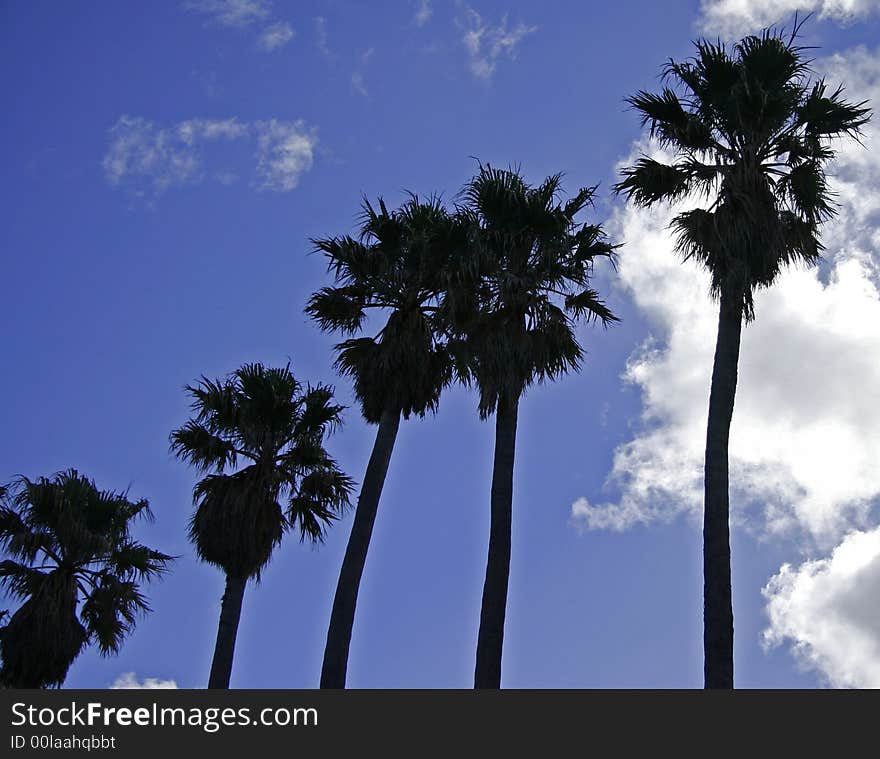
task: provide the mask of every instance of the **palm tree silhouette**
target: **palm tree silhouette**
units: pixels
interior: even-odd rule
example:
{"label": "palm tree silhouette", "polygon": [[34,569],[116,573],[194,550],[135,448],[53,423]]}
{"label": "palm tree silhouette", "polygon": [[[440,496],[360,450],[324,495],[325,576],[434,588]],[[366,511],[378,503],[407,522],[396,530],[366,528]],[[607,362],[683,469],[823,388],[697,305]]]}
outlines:
{"label": "palm tree silhouette", "polygon": [[355,392],[366,422],[379,425],[363,481],[337,585],[328,630],[320,682],[321,688],[344,688],[358,592],[384,482],[401,419],[436,411],[442,389],[452,377],[447,353],[435,336],[436,300],[448,250],[453,246],[459,227],[437,198],[422,201],[414,195],[398,209],[390,212],[381,198],[376,209],[365,200],[358,239],[348,236],[312,240],[316,250],[324,253],[335,278],[335,286],[322,288],[312,296],[305,310],[323,330],[352,335],[363,332],[371,309],[386,320],[375,335],[352,337],[336,345],[338,371],[353,378]]}
{"label": "palm tree silhouette", "polygon": [[733,629],[729,529],[728,439],[734,404],[742,323],[754,319],[754,291],[772,285],[783,268],[795,263],[815,264],[822,250],[817,230],[835,211],[823,168],[834,154],[830,146],[832,139],[857,135],[870,116],[865,104],[844,101],[841,86],[831,91],[823,80],[812,81],[804,48],[795,44],[801,24],[796,19],[790,36],[771,29],[742,39],[729,50],[721,42],[697,41],[695,57],[685,62],[670,61],[663,71],[669,85],[659,95],[642,91],[627,100],[640,114],[652,137],[674,154],[669,163],[642,156],[614,188],[642,207],[697,194],[711,201],[708,207],[680,212],[672,222],[677,248],[685,260],[693,258],[710,272],[712,296],[719,300],[719,321],[710,392],[705,461],[704,544],[704,670],[706,688],[733,688]]}
{"label": "palm tree silhouette", "polygon": [[443,312],[452,334],[450,344],[461,379],[478,387],[480,417],[497,416],[491,499],[490,535],[475,666],[475,688],[499,688],[510,557],[513,481],[518,406],[525,389],[537,381],[552,380],[579,367],[584,353],[573,331],[576,320],[599,321],[606,326],[618,320],[589,285],[596,257],[612,258],[614,250],[600,226],[576,223],[575,216],[592,203],[595,188],[583,188],[566,203],[559,203],[561,175],[550,176],[538,187],[528,185],[517,170],[500,170],[483,165],[463,191],[460,212],[470,231],[469,256],[463,259],[471,269],[447,285]]}
{"label": "palm tree silhouette", "polygon": [[[269,368],[257,363],[242,366],[226,379],[213,381],[203,377],[199,385],[185,387],[193,399],[194,418],[171,433],[171,451],[206,474],[194,487],[193,499],[196,509],[190,523],[189,536],[200,559],[221,568],[227,576],[208,688],[228,688],[244,592],[248,579],[258,580],[287,528],[298,529],[302,541],[321,542],[326,528],[348,504],[352,483],[324,449],[324,437],[341,423],[342,406],[334,404],[332,388],[321,385],[303,388],[288,368]],[[231,473],[241,458],[248,463]]]}
{"label": "palm tree silhouette", "polygon": [[147,500],[129,501],[126,494],[99,490],[93,481],[72,469],[32,481],[24,477],[0,489],[0,544],[11,558],[0,562],[0,582],[12,596],[24,600],[0,631],[0,683],[6,687],[38,688],[62,685],[73,662],[85,647],[94,641],[103,655],[118,653],[126,635],[134,629],[138,614],[150,611],[139,585],[161,574],[173,558],[135,542],[129,531],[136,518],[151,516]]}

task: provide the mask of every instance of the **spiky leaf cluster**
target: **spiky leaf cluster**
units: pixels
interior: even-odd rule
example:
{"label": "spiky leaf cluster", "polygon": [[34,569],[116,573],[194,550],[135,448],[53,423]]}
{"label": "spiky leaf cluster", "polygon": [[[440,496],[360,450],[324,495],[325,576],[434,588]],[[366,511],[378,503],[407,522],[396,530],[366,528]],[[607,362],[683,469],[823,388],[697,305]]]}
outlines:
{"label": "spiky leaf cluster", "polygon": [[550,176],[539,186],[528,185],[516,169],[501,170],[484,164],[463,191],[458,213],[469,231],[465,260],[450,263],[441,312],[451,336],[450,345],[461,380],[475,383],[480,393],[479,410],[484,417],[493,411],[502,395],[515,401],[530,384],[552,379],[579,367],[584,354],[575,334],[576,321],[597,321],[605,325],[618,321],[590,283],[596,258],[613,259],[615,247],[609,242],[600,225],[579,223],[575,217],[592,203],[595,187],[584,188],[566,202],[561,201],[561,175]]}
{"label": "spiky leaf cluster", "polygon": [[846,101],[842,87],[830,88],[823,79],[813,80],[804,48],[795,44],[800,26],[796,21],[791,35],[773,29],[746,37],[730,48],[721,42],[697,41],[695,57],[683,62],[670,61],[663,70],[667,84],[659,94],[642,91],[628,99],[655,140],[674,154],[670,163],[644,156],[625,170],[616,190],[643,207],[696,194],[709,200],[710,206],[677,214],[672,224],[679,252],[702,263],[711,274],[713,295],[718,296],[724,291],[741,304],[747,320],[754,317],[753,291],[770,285],[786,265],[816,263],[822,251],[818,228],[835,213],[834,200],[826,182],[825,167],[834,154],[833,141],[843,137],[856,137],[871,115],[866,103]]}
{"label": "spiky leaf cluster", "polygon": [[193,417],[171,434],[171,452],[206,474],[195,486],[193,497],[196,508],[190,523],[189,535],[200,558],[236,577],[257,579],[288,528],[298,528],[301,540],[322,541],[325,530],[349,504],[352,483],[324,448],[324,438],[341,423],[342,407],[334,402],[332,388],[322,385],[302,387],[288,368],[268,368],[258,363],[243,365],[227,378],[216,380],[205,379],[185,388],[192,398]]}
{"label": "spiky leaf cluster", "polygon": [[16,687],[43,687],[62,684],[71,664],[84,647],[94,641],[104,655],[118,651],[126,635],[132,630],[139,614],[150,610],[139,586],[163,572],[172,558],[135,541],[130,534],[131,524],[138,518],[151,516],[147,500],[130,501],[126,494],[99,490],[93,481],[73,469],[33,481],[22,477],[0,491],[0,545],[10,558],[0,562],[0,583],[10,595],[24,602],[0,631],[0,682]]}
{"label": "spiky leaf cluster", "polygon": [[[436,305],[450,251],[462,248],[462,228],[456,216],[448,212],[437,197],[423,201],[413,194],[400,208],[390,211],[381,198],[377,208],[365,200],[358,237],[344,236],[312,240],[316,250],[325,254],[335,283],[314,293],[305,310],[323,330],[351,336],[337,345],[336,369],[352,378],[364,418],[376,424],[387,411],[402,413],[405,418],[437,410],[441,392],[452,376],[447,350],[437,338]],[[376,328],[375,334],[363,334],[368,327]]]}

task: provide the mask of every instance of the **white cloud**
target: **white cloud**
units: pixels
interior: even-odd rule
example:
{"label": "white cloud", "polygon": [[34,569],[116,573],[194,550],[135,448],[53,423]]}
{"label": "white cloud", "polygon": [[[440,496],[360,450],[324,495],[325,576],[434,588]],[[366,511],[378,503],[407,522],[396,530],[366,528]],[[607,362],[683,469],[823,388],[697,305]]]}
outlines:
{"label": "white cloud", "polygon": [[829,19],[842,24],[850,23],[880,10],[880,0],[701,0],[700,15],[697,24],[701,32],[712,35],[719,35],[726,38],[733,38],[758,31],[770,25],[790,25],[797,10],[801,18],[807,13],[813,12],[821,19]]}
{"label": "white cloud", "polygon": [[[785,272],[775,287],[757,294],[757,320],[744,328],[736,404],[730,442],[731,498],[734,519],[758,526],[763,534],[794,532],[829,548],[849,530],[866,528],[880,491],[880,279],[877,272],[880,261],[880,162],[872,150],[880,145],[876,121],[865,130],[864,147],[843,143],[830,180],[842,206],[840,217],[830,222],[825,235],[827,263],[820,269]],[[613,236],[627,243],[620,256],[619,279],[649,322],[652,338],[631,356],[624,377],[642,392],[641,426],[633,438],[616,449],[608,484],[621,488],[618,500],[596,504],[593,497],[576,500],[571,511],[574,523],[591,529],[621,529],[687,513],[699,517],[702,501],[702,471],[709,386],[718,308],[708,299],[708,276],[691,263],[680,263],[667,228],[672,212],[668,207],[642,211],[629,205],[615,214],[611,226]],[[847,81],[849,97],[880,102],[880,55],[858,50],[816,63],[834,81]]]}
{"label": "white cloud", "polygon": [[265,19],[270,15],[270,2],[266,0],[189,0],[183,5],[186,9],[194,11],[210,16],[212,20],[223,26],[240,28],[249,26]]}
{"label": "white cloud", "polygon": [[188,143],[172,130],[158,128],[155,124],[142,118],[123,115],[110,130],[111,143],[102,163],[107,181],[114,186],[126,181],[138,186],[135,190],[136,194],[146,194],[147,186],[153,195],[159,195],[172,185],[181,185],[196,181],[199,177],[199,158]]}
{"label": "white cloud", "polygon": [[[315,130],[307,127],[303,121],[284,122],[276,120],[245,123],[235,119],[189,119],[168,127],[161,127],[146,119],[124,115],[109,129],[110,143],[102,162],[105,178],[113,186],[123,186],[136,196],[156,198],[172,187],[199,183],[207,176],[203,166],[202,146],[214,142],[255,140],[257,148],[255,170],[260,188],[287,191],[296,186],[299,176],[312,167],[312,152],[317,142]],[[236,173],[227,168],[221,168],[210,173],[215,180],[227,186],[236,180]]]}
{"label": "white cloud", "polygon": [[467,53],[471,70],[476,77],[487,80],[491,78],[502,55],[506,55],[510,59],[515,59],[520,42],[528,35],[536,31],[538,27],[520,23],[509,29],[507,25],[507,15],[503,16],[500,23],[494,27],[487,25],[476,11],[464,5],[464,18],[457,21],[463,33],[461,39]]}
{"label": "white cloud", "polygon": [[796,567],[785,563],[763,590],[769,622],[763,636],[767,647],[788,643],[803,667],[817,670],[832,687],[880,688],[880,592],[880,528],[871,531],[851,533],[834,549],[829,558],[807,561]]}
{"label": "white cloud", "polygon": [[286,22],[276,22],[266,27],[261,34],[259,40],[259,45],[265,50],[270,52],[281,48],[293,39],[295,32],[292,26]]}
{"label": "white cloud", "polygon": [[431,0],[418,0],[416,4],[416,8],[413,20],[416,26],[421,27],[425,26],[430,19],[433,13],[431,6]]}
{"label": "white cloud", "polygon": [[302,120],[291,122],[284,122],[273,120],[255,123],[257,135],[257,173],[260,180],[258,186],[261,189],[288,191],[296,187],[301,175],[312,167],[315,147],[318,141],[315,129],[306,126]]}
{"label": "white cloud", "polygon": [[127,672],[119,676],[109,687],[112,689],[178,689],[176,681],[172,680],[164,680],[153,678],[145,678],[141,681],[138,680],[134,672]]}
{"label": "white cloud", "polygon": [[189,146],[200,140],[212,140],[223,139],[232,140],[246,137],[248,132],[248,126],[234,118],[221,120],[199,119],[192,119],[181,122],[176,126],[177,135]]}
{"label": "white cloud", "polygon": [[283,47],[293,39],[295,32],[291,24],[285,21],[272,20],[272,3],[268,0],[188,0],[184,4],[184,8],[208,16],[212,21],[221,26],[240,29],[249,29],[258,24],[265,24],[257,40],[258,47],[265,52],[272,52]]}

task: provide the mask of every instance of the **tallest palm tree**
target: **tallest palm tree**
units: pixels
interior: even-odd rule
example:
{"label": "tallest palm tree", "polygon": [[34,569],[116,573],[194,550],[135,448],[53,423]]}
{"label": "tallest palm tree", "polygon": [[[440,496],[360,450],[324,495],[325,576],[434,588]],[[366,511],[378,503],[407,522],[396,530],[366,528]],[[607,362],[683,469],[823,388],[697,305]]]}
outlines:
{"label": "tallest palm tree", "polygon": [[706,41],[696,43],[696,56],[685,62],[670,61],[664,72],[668,85],[658,95],[642,91],[629,99],[656,140],[675,156],[669,164],[646,156],[624,171],[617,190],[642,207],[695,195],[711,200],[709,206],[681,212],[672,220],[677,249],[685,260],[693,258],[710,271],[712,295],[719,301],[719,320],[710,391],[704,471],[704,675],[706,688],[733,688],[733,622],[730,561],[728,443],[735,396],[742,324],[753,320],[755,289],[772,285],[785,266],[797,263],[814,264],[823,250],[818,235],[821,224],[835,215],[824,169],[833,156],[832,140],[857,135],[870,116],[864,104],[844,101],[842,87],[830,90],[823,80],[813,81],[803,48],[795,44],[800,26],[796,21],[791,35],[771,30],[744,38],[732,47]]}

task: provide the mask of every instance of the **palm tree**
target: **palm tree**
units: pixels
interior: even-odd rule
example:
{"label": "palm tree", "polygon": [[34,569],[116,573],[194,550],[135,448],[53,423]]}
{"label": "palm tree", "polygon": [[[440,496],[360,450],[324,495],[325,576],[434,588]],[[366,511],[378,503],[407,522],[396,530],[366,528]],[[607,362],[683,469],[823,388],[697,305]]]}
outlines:
{"label": "palm tree", "polygon": [[594,260],[600,257],[612,258],[615,247],[608,242],[600,225],[578,224],[574,218],[592,202],[595,188],[584,188],[564,204],[560,202],[561,175],[550,176],[538,187],[528,185],[517,170],[500,170],[483,165],[463,191],[461,213],[470,229],[470,256],[465,260],[479,276],[464,275],[446,289],[443,311],[453,335],[452,344],[461,378],[479,389],[479,414],[484,419],[495,412],[496,430],[491,497],[490,536],[477,646],[475,674],[475,688],[499,688],[510,559],[514,459],[519,402],[525,390],[536,381],[553,380],[579,367],[584,353],[573,331],[576,320],[598,321],[607,326],[617,320],[590,285]]}
{"label": "palm tree", "polygon": [[706,198],[709,206],[681,212],[672,221],[678,253],[703,265],[711,274],[711,293],[719,302],[719,321],[710,392],[705,458],[704,545],[704,671],[706,688],[733,688],[733,630],[729,530],[728,438],[734,405],[742,323],[754,319],[754,291],[774,283],[782,269],[795,263],[814,264],[820,256],[819,228],[835,211],[823,168],[832,157],[831,140],[857,135],[870,116],[865,104],[846,102],[841,86],[831,91],[823,80],[813,81],[803,48],[794,44],[801,26],[796,21],[790,36],[772,30],[746,37],[729,49],[720,42],[697,41],[695,57],[685,62],[670,61],[663,70],[668,85],[658,95],[642,91],[627,100],[640,114],[652,137],[674,154],[669,163],[642,156],[614,188],[642,207],[695,195]]}
{"label": "palm tree", "polygon": [[0,562],[0,582],[11,595],[24,601],[0,630],[0,685],[21,688],[41,688],[62,685],[73,662],[85,647],[94,642],[104,656],[118,652],[125,638],[134,628],[138,614],[150,611],[139,585],[161,574],[173,558],[134,541],[129,531],[136,518],[151,516],[147,500],[130,501],[125,493],[98,490],[94,482],[73,469],[32,481],[23,476],[0,490],[0,544],[11,558]]}
{"label": "palm tree", "polygon": [[[401,419],[436,411],[442,389],[452,376],[446,350],[435,338],[436,299],[447,252],[454,244],[460,228],[436,197],[423,202],[413,195],[398,209],[390,212],[380,198],[377,210],[365,200],[359,238],[345,236],[312,240],[316,250],[324,253],[335,278],[334,286],[322,288],[312,296],[305,310],[322,329],[353,336],[336,345],[336,368],[351,379],[366,422],[379,425],[363,482],[335,593],[320,679],[321,688],[344,688],[357,598],[380,498]],[[375,335],[362,334],[372,310],[385,322]]]}
{"label": "palm tree", "polygon": [[[302,387],[288,368],[267,368],[257,363],[242,366],[226,379],[213,381],[203,377],[199,385],[185,387],[192,399],[193,418],[171,433],[171,450],[176,456],[208,474],[194,487],[193,501],[196,508],[190,523],[189,536],[200,559],[225,571],[226,582],[208,688],[228,688],[244,592],[249,578],[257,581],[287,529],[298,529],[302,541],[321,542],[327,526],[338,517],[349,501],[351,482],[324,449],[324,437],[341,423],[342,406],[334,404],[332,388],[321,385]],[[241,468],[236,468],[240,459],[247,463]]]}

